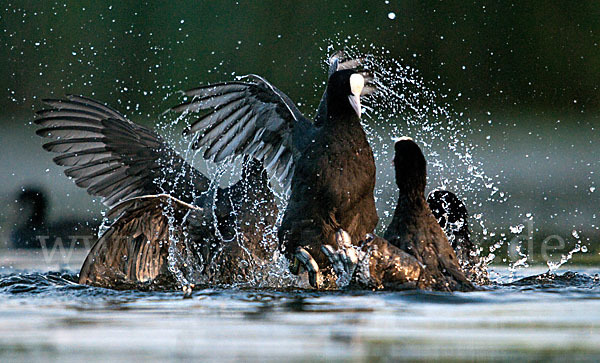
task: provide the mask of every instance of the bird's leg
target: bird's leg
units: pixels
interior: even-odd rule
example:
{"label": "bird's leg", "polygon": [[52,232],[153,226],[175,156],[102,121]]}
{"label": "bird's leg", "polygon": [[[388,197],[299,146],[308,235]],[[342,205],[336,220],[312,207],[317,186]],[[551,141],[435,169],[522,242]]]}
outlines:
{"label": "bird's leg", "polygon": [[349,234],[341,228],[338,232],[336,232],[335,237],[338,247],[335,251],[331,245],[323,245],[321,249],[329,260],[335,273],[338,277],[336,281],[338,288],[344,288],[350,285],[356,269],[359,263],[363,260],[366,255],[367,254],[358,247],[353,245]]}
{"label": "bird's leg", "polygon": [[290,267],[290,271],[294,274],[298,274],[300,271],[300,267],[303,267],[308,273],[309,281],[310,285],[315,288],[319,288],[320,282],[320,278],[319,267],[317,263],[307,250],[301,247],[298,247],[294,255],[294,261]]}
{"label": "bird's leg", "polygon": [[187,284],[182,287],[182,289],[184,294],[183,297],[185,299],[190,298],[192,297],[193,289],[196,286],[193,284]]}

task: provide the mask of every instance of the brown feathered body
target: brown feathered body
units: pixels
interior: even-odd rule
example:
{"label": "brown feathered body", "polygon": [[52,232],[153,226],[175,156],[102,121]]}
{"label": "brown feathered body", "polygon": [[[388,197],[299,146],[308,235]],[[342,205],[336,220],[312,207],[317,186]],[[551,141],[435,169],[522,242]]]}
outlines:
{"label": "brown feathered body", "polygon": [[456,255],[445,234],[435,218],[425,198],[426,170],[426,161],[418,145],[409,139],[403,139],[395,143],[395,156],[394,160],[399,196],[393,219],[384,235],[389,242],[401,249],[413,255],[424,267],[418,283],[419,288],[443,291],[450,291],[459,290],[468,291],[473,289],[473,285],[469,282],[462,270]]}

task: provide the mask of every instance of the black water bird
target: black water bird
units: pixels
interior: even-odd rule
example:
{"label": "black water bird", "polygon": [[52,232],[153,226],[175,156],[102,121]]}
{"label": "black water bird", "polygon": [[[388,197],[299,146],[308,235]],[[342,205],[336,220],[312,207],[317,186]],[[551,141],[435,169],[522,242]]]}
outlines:
{"label": "black water bird", "polygon": [[238,81],[205,86],[187,91],[188,101],[173,108],[177,112],[204,112],[184,133],[196,135],[195,147],[205,147],[204,157],[219,162],[238,155],[247,155],[263,161],[267,170],[291,193],[278,234],[283,249],[290,259],[297,258],[309,272],[311,284],[316,286],[319,269],[328,263],[321,251],[322,244],[336,246],[335,234],[340,228],[348,232],[353,241],[360,241],[375,228],[378,221],[374,200],[375,168],[373,153],[360,123],[361,111],[360,96],[373,90],[367,83],[371,80],[367,73],[355,69],[356,62],[345,63],[334,57],[330,63],[330,74],[327,87],[314,123],[306,118],[286,95],[261,77],[253,75]]}
{"label": "black water bird", "polygon": [[427,201],[433,214],[444,231],[456,254],[460,264],[468,279],[478,284],[484,284],[489,282],[486,266],[482,262],[479,247],[471,241],[468,221],[469,215],[465,203],[453,193],[449,191],[436,189],[428,194]]}
{"label": "black water bird", "polygon": [[[244,266],[255,257],[259,260],[268,254],[269,242],[265,242],[263,237],[274,224],[278,213],[275,198],[269,187],[260,162],[250,160],[246,163],[242,180],[231,187],[212,192],[210,180],[188,163],[155,132],[130,121],[117,111],[96,101],[81,96],[69,96],[64,100],[44,100],[50,108],[40,111],[34,123],[43,127],[37,130],[38,135],[54,139],[43,146],[48,151],[60,154],[52,160],[59,165],[69,167],[64,171],[79,186],[87,189],[89,194],[103,197],[103,203],[110,208],[109,215],[117,219],[95,244],[83,265],[80,274],[80,283],[116,288],[160,288],[172,283],[193,283],[193,278],[210,283],[231,282],[238,277],[244,280],[249,272]],[[221,262],[230,266],[215,274],[215,266]],[[240,233],[236,232],[236,227],[252,224],[252,229],[242,227]]]}
{"label": "black water bird", "polygon": [[424,271],[419,280],[419,288],[452,291],[457,290],[468,291],[473,290],[473,285],[465,276],[458,259],[444,232],[432,212],[425,198],[426,176],[426,160],[419,146],[411,138],[402,138],[395,143],[395,152],[394,161],[396,180],[399,191],[398,201],[393,218],[383,237],[395,246],[412,255],[424,266]]}
{"label": "black water bird", "polygon": [[99,222],[87,220],[70,218],[57,221],[50,221],[48,218],[50,207],[46,191],[40,188],[28,186],[23,188],[16,197],[17,211],[16,213],[17,219],[16,227],[12,230],[10,236],[11,246],[15,248],[51,248],[61,243],[61,247],[90,247],[85,244],[90,242],[94,235],[93,231],[99,224]]}

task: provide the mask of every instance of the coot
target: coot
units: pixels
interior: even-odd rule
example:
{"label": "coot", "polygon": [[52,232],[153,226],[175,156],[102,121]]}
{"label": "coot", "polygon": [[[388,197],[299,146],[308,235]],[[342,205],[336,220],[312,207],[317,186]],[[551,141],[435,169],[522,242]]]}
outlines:
{"label": "coot", "polygon": [[454,251],[442,229],[433,214],[425,198],[426,174],[426,160],[419,146],[411,138],[401,138],[395,144],[395,151],[394,162],[396,177],[396,181],[399,191],[398,203],[391,223],[385,233],[384,238],[394,245],[412,255],[424,265],[424,272],[419,281],[420,288],[444,291],[452,291],[456,290],[467,291],[473,290],[473,284],[466,278]]}
{"label": "coot", "polygon": [[173,108],[177,112],[204,112],[184,133],[196,135],[195,147],[205,147],[204,157],[219,162],[238,155],[247,155],[263,161],[267,170],[278,179],[285,188],[290,190],[290,197],[278,234],[283,249],[289,258],[297,258],[310,273],[311,284],[318,285],[317,271],[328,263],[321,251],[322,244],[336,246],[335,232],[339,229],[347,231],[353,241],[359,241],[374,229],[378,221],[374,200],[375,166],[372,151],[360,122],[361,110],[360,95],[372,90],[366,83],[370,79],[365,72],[335,66],[328,83],[315,123],[309,121],[286,95],[260,76],[252,75],[241,81],[203,86],[186,92],[190,100]]}
{"label": "coot", "polygon": [[17,210],[16,216],[17,220],[15,227],[11,232],[10,237],[12,247],[19,248],[51,248],[56,247],[60,248],[65,247],[89,247],[95,233],[92,231],[99,226],[99,222],[95,221],[70,218],[52,222],[48,220],[48,212],[50,208],[46,193],[40,187],[26,186],[18,194],[16,198]]}
{"label": "coot", "polygon": [[271,257],[277,246],[273,228],[277,215],[277,208],[272,195],[265,195],[268,185],[268,179],[258,161],[250,161],[244,167],[244,178],[229,188],[218,190],[213,213],[213,203],[206,203],[201,207],[186,203],[167,194],[134,197],[118,204],[110,210],[108,217],[117,219],[92,248],[81,269],[79,283],[118,289],[162,289],[176,287],[206,286],[252,282],[271,261]]}
{"label": "coot", "polygon": [[[440,225],[433,215],[424,195],[426,180],[426,161],[418,145],[409,138],[402,138],[395,143],[395,152],[394,163],[399,196],[394,216],[384,235],[385,239],[372,234],[357,247],[348,243],[350,237],[341,229],[336,235],[338,242],[337,250],[328,245],[322,247],[336,274],[338,288],[346,286],[377,289],[407,289],[416,288],[440,291],[470,291],[475,288],[466,277],[457,258]],[[431,203],[437,207],[436,212],[443,212],[441,208],[451,208],[441,200],[441,194],[436,193],[431,198]],[[467,214],[459,215],[460,210],[452,210],[452,218],[464,218]]]}

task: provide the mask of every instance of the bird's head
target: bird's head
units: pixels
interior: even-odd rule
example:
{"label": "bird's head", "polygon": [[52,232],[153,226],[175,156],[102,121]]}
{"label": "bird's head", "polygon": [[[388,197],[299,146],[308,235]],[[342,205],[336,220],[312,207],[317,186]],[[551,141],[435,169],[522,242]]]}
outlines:
{"label": "bird's head", "polygon": [[339,116],[350,114],[354,114],[360,118],[362,114],[361,96],[365,95],[372,92],[374,88],[367,84],[371,78],[368,73],[354,69],[345,69],[334,72],[330,77],[328,83],[327,92],[328,112],[330,115]]}
{"label": "bird's head", "polygon": [[417,191],[424,194],[426,182],[426,160],[419,146],[410,138],[406,137],[402,137],[395,142],[395,150],[394,163],[396,178],[396,182],[401,192]]}

